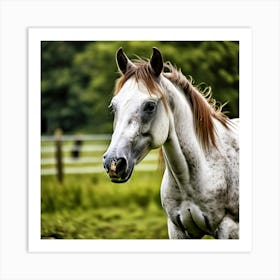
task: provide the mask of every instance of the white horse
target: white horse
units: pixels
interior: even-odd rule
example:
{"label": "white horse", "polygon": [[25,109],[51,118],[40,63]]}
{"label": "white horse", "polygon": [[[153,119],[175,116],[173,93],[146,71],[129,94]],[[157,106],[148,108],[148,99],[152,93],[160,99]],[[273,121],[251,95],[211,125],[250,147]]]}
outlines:
{"label": "white horse", "polygon": [[[238,120],[231,120],[224,115],[208,95],[208,99],[196,89],[187,79],[184,75],[169,63],[164,64],[161,53],[155,47],[150,61],[138,60],[131,62],[120,47],[116,55],[117,64],[122,76],[117,82],[114,96],[109,107],[114,111],[114,131],[109,148],[104,155],[104,167],[112,182],[120,183],[125,182],[130,178],[135,164],[139,163],[152,149],[162,147],[163,154],[166,166],[161,185],[161,200],[167,216],[169,239],[197,239],[207,234],[219,239],[239,239],[239,153]],[[167,73],[163,72],[163,68],[167,69]]]}

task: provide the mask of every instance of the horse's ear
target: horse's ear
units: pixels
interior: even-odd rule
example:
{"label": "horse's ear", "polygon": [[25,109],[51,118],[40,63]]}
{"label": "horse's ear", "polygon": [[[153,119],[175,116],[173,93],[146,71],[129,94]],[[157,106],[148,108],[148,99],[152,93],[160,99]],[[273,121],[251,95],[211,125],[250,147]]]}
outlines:
{"label": "horse's ear", "polygon": [[117,65],[120,71],[124,74],[126,73],[129,68],[134,66],[135,65],[131,62],[123,51],[122,47],[120,48],[119,48],[116,54],[116,59]]}
{"label": "horse's ear", "polygon": [[161,73],[163,69],[163,60],[162,56],[160,52],[157,48],[153,47],[153,52],[152,56],[150,60],[150,63],[156,77],[158,77]]}

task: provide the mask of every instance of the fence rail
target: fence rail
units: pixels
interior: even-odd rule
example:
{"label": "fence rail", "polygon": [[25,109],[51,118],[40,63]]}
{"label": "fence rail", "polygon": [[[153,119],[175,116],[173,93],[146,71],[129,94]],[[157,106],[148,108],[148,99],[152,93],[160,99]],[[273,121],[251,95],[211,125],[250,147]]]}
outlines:
{"label": "fence rail", "polygon": [[[107,147],[107,145],[102,145],[95,144],[91,145],[85,145],[82,147],[82,151],[87,152],[96,152],[105,151]],[[55,146],[41,146],[41,153],[47,153],[45,154],[54,153],[56,150]],[[68,145],[69,146],[64,146],[62,149],[63,152],[71,152],[71,151],[73,147]]]}
{"label": "fence rail", "polygon": [[[91,174],[104,172],[102,161],[102,156],[108,147],[111,135],[104,134],[100,135],[84,135],[80,136],[72,135],[64,135],[59,138],[52,136],[41,136],[41,176],[58,175],[58,172],[62,172],[64,174]],[[157,169],[158,164],[158,156],[156,152],[151,152],[135,169],[138,171],[153,171]],[[62,163],[62,170],[58,171],[57,167],[57,141],[60,141],[60,150],[61,158],[59,159]],[[77,139],[80,141],[80,149],[78,157],[73,157],[72,153]]]}
{"label": "fence rail", "polygon": [[[64,142],[70,141],[70,142],[74,141],[78,138],[80,138],[84,141],[108,141],[111,139],[111,135],[109,134],[90,134],[88,135],[65,135],[61,136],[61,140]],[[49,135],[45,136],[41,136],[41,142],[50,142],[55,141],[55,136]]]}

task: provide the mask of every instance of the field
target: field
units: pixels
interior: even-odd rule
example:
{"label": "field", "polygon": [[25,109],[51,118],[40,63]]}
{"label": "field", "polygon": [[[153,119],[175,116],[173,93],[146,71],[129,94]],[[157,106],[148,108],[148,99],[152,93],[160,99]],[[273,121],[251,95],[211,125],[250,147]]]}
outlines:
{"label": "field", "polygon": [[[162,171],[157,168],[151,168],[151,171],[145,171],[141,170],[141,163],[138,171],[136,170],[129,181],[124,184],[112,184],[102,168],[102,149],[95,149],[93,152],[85,148],[81,158],[87,158],[98,159],[94,165],[83,162],[79,164],[79,168],[94,168],[100,172],[81,174],[65,174],[63,183],[59,183],[55,175],[41,176],[41,238],[46,239],[164,239],[168,238],[165,214],[160,203],[160,184],[162,175]],[[53,151],[49,153],[42,153],[41,159],[44,164],[42,168],[43,173],[54,168],[54,164],[51,160],[54,158]],[[146,162],[142,162],[142,166],[157,166],[157,152],[153,152]],[[64,158],[69,160],[69,151],[70,143],[64,144]],[[49,142],[44,144],[42,151],[47,149],[51,150],[53,143]],[[70,170],[75,166],[75,162],[68,162],[64,168]],[[99,147],[106,145],[103,141],[96,144]]]}
{"label": "field", "polygon": [[54,176],[50,176],[44,177],[42,181],[41,200],[41,232],[42,238],[85,239],[158,239],[167,238],[167,232],[165,215],[160,203],[159,192],[160,176],[151,172],[142,172],[133,176],[130,182],[122,185],[111,184],[105,174],[89,175],[70,175],[66,177],[64,184],[59,184]]}

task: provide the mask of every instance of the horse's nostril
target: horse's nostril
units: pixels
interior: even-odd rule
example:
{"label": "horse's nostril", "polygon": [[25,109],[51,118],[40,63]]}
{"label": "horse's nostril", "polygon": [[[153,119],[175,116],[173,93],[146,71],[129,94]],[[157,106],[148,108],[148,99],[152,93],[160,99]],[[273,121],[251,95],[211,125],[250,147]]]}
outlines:
{"label": "horse's nostril", "polygon": [[121,175],[121,173],[123,173],[126,169],[126,160],[123,158],[119,158],[118,160],[117,158],[116,167],[116,173]]}
{"label": "horse's nostril", "polygon": [[103,164],[106,171],[112,179],[113,178],[121,178],[125,177],[127,166],[127,162],[125,158],[121,157],[121,158],[105,158]]}

